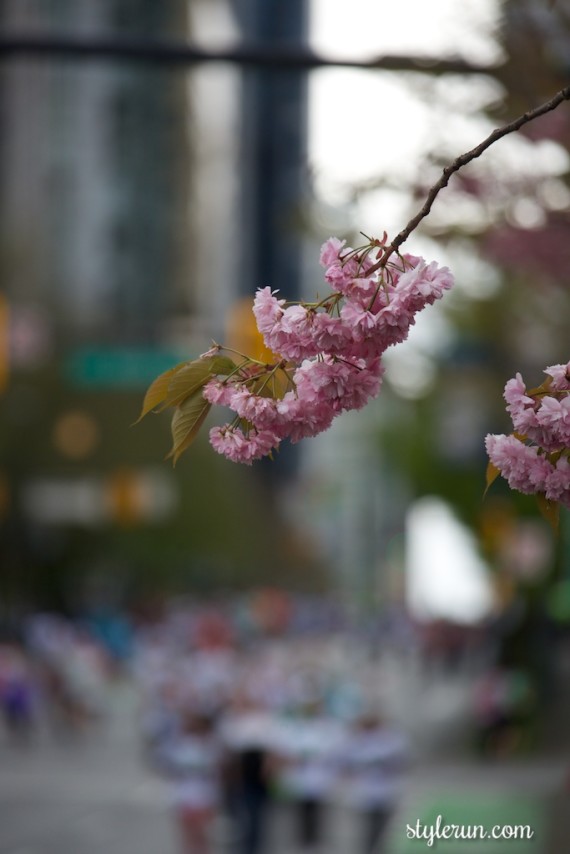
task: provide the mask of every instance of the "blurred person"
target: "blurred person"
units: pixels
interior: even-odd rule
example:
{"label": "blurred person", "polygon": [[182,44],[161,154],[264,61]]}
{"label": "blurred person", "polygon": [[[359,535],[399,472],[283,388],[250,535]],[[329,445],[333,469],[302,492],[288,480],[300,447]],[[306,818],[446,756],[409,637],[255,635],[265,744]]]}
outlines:
{"label": "blurred person", "polygon": [[326,807],[336,785],[340,767],[339,762],[343,733],[343,726],[325,715],[320,700],[306,700],[298,716],[282,723],[280,736],[276,742],[281,766],[281,781],[285,794],[293,802],[296,815],[297,842],[304,852],[317,852],[322,842]]}
{"label": "blurred person", "polygon": [[151,768],[160,767],[161,753],[163,747],[177,732],[179,720],[177,709],[179,694],[178,688],[173,679],[166,676],[164,680],[156,684],[153,692],[142,698],[142,705],[139,711],[139,725],[143,746],[143,755]]}
{"label": "blurred person", "polygon": [[0,649],[0,707],[5,725],[9,733],[20,740],[25,740],[29,738],[32,732],[34,724],[34,696],[35,692],[32,672],[30,664],[22,650],[11,644],[1,644]]}
{"label": "blurred person", "polygon": [[405,769],[408,761],[408,746],[406,737],[396,728],[389,724],[375,711],[369,710],[361,714],[354,722],[344,744],[342,762],[349,805],[360,815],[362,829],[361,854],[380,854],[385,848],[387,830],[402,793]]}
{"label": "blurred person", "polygon": [[62,617],[52,614],[38,613],[29,618],[27,628],[27,643],[37,667],[43,704],[49,722],[57,734],[75,727],[76,715],[75,703],[69,692],[64,672],[64,664],[71,641],[71,627]]}
{"label": "blurred person", "polygon": [[109,672],[107,653],[85,628],[59,616],[40,614],[31,619],[28,626],[28,642],[39,672],[43,697],[50,722],[57,734],[66,736],[82,732],[88,723],[100,718],[105,709],[106,695]]}
{"label": "blurred person", "polygon": [[107,655],[110,674],[114,676],[122,673],[132,653],[133,633],[131,624],[126,615],[111,609],[100,608],[93,610],[85,621],[92,635],[101,645]]}
{"label": "blurred person", "polygon": [[536,707],[536,696],[530,676],[524,670],[510,669],[497,667],[488,671],[478,682],[475,689],[475,710],[477,722],[478,747],[483,754],[499,757],[513,754],[526,748],[532,740],[533,720]]}
{"label": "blurred person", "polygon": [[234,689],[236,666],[235,654],[232,650],[223,648],[199,649],[182,657],[178,663],[177,671],[181,686],[198,695],[203,709],[207,709],[212,716],[216,716],[228,704]]}
{"label": "blurred person", "polygon": [[186,854],[209,854],[211,827],[220,807],[221,795],[221,773],[222,753],[218,739],[215,735],[212,718],[197,708],[189,708],[181,713],[179,731],[167,738],[160,751],[160,765],[163,772],[171,781],[172,799],[181,833],[182,851]]}
{"label": "blurred person", "polygon": [[226,777],[230,812],[236,820],[239,834],[239,851],[243,854],[260,854],[264,849],[273,765],[274,719],[263,707],[245,692],[238,692],[233,703],[221,720],[220,733],[227,752]]}
{"label": "blurred person", "polygon": [[104,649],[91,636],[88,631],[80,627],[74,629],[70,635],[68,645],[60,664],[65,684],[65,688],[73,719],[77,727],[81,728],[101,717],[105,709],[107,682],[109,676],[108,659]]}

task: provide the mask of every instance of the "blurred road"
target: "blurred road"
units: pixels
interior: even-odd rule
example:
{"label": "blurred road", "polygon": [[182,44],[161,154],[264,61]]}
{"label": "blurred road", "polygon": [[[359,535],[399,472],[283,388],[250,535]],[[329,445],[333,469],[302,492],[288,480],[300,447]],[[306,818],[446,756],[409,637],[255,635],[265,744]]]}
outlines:
{"label": "blurred road", "polygon": [[93,854],[106,851],[110,854],[139,854],[175,851],[174,839],[161,783],[146,772],[138,754],[133,698],[129,691],[119,690],[113,700],[113,713],[108,724],[77,737],[56,741],[42,732],[31,744],[13,745],[3,744],[0,750],[0,851],[4,854]]}
{"label": "blurred road", "polygon": [[[91,730],[79,739],[57,742],[43,733],[31,744],[14,745],[0,739],[0,854],[178,854],[176,834],[163,784],[144,767],[138,744],[136,725],[136,699],[130,688],[121,685],[114,690],[112,713],[104,727]],[[564,766],[563,760],[526,763],[498,763],[491,768],[475,764],[423,765],[413,770],[407,797],[392,832],[390,854],[435,850],[422,841],[406,840],[405,824],[415,824],[417,818],[433,820],[441,813],[446,820],[481,823],[498,820],[508,823],[528,822],[536,829],[533,843],[501,842],[438,842],[435,849],[453,854],[463,850],[476,854],[561,854],[569,848],[552,847],[550,822],[555,795],[562,790]],[[354,817],[339,809],[331,818],[323,854],[357,854]],[[297,854],[291,843],[290,817],[285,807],[279,807],[273,820],[271,854]],[[220,823],[216,828],[216,853],[232,851],[229,828]]]}

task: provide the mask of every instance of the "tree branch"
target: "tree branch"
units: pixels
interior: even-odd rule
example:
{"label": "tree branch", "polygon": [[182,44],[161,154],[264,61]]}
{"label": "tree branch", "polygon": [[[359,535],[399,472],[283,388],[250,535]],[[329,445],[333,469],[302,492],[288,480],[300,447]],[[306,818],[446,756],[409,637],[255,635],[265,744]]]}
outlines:
{"label": "tree branch", "polygon": [[519,129],[524,125],[545,114],[555,109],[564,101],[570,100],[570,85],[557,93],[552,99],[532,110],[526,112],[511,122],[494,130],[489,136],[478,145],[469,151],[457,157],[452,163],[445,167],[439,179],[430,189],[423,206],[385,249],[380,259],[366,274],[370,274],[385,266],[389,258],[407,239],[420,223],[430,212],[433,204],[440,191],[446,187],[452,175],[457,172],[464,166],[477,158],[494,143],[503,137]]}

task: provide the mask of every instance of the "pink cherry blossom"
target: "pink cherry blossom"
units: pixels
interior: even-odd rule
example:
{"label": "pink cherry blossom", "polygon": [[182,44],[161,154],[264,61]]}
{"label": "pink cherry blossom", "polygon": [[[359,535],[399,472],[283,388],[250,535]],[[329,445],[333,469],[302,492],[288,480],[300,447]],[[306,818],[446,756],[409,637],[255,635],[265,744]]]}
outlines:
{"label": "pink cherry blossom", "polygon": [[295,380],[299,397],[304,400],[315,400],[329,406],[336,412],[353,409],[360,409],[371,399],[377,396],[380,390],[383,369],[379,358],[367,364],[365,360],[335,360],[329,356],[322,361],[306,362],[295,372]]}
{"label": "pink cherry blossom", "polygon": [[280,418],[280,426],[276,428],[283,437],[287,436],[293,444],[303,439],[313,437],[329,428],[334,418],[335,413],[331,406],[319,399],[317,395],[299,397],[293,392],[288,392],[282,400],[278,401],[277,406]]}
{"label": "pink cherry blossom", "polygon": [[275,296],[276,291],[272,291],[269,287],[258,289],[254,299],[253,311],[259,331],[263,334],[272,330],[274,326],[281,318],[283,314],[282,306],[285,304],[285,300],[278,300]]}
{"label": "pink cherry blossom", "polygon": [[545,369],[545,373],[551,377],[552,379],[551,389],[555,391],[570,390],[570,361],[566,364],[553,365]]}
{"label": "pink cherry blossom", "polygon": [[526,394],[526,386],[520,373],[517,373],[515,377],[507,382],[504,391],[504,398],[507,403],[507,410],[511,416],[515,430],[524,435],[529,434],[539,426],[535,410],[535,403],[534,399]]}
{"label": "pink cherry blossom", "polygon": [[263,333],[266,346],[274,352],[292,361],[297,361],[317,355],[320,349],[314,338],[313,328],[314,320],[314,315],[301,305],[295,305],[286,309],[273,327]]}
{"label": "pink cherry blossom", "polygon": [[318,313],[315,317],[313,334],[314,338],[314,342],[317,348],[317,353],[342,354],[351,343],[353,338],[351,329],[345,324],[343,318],[333,317],[326,313]]}
{"label": "pink cherry blossom", "polygon": [[232,461],[237,462],[248,462],[247,439],[241,430],[232,428],[229,424],[220,427],[218,426],[211,428],[209,435],[209,439],[212,446],[218,453],[222,454]]}
{"label": "pink cherry blossom", "polygon": [[325,279],[329,284],[333,290],[339,293],[349,294],[353,280],[363,274],[362,268],[359,264],[359,260],[350,247],[346,247],[342,255],[339,255],[328,267],[325,272]]}
{"label": "pink cherry blossom", "polygon": [[282,360],[281,373],[288,377],[288,388],[280,388],[278,397],[256,393],[257,383],[270,368],[251,361],[251,375],[246,374],[247,366],[222,381],[213,379],[205,386],[204,395],[209,402],[229,406],[236,414],[236,419],[253,426],[249,431],[229,425],[211,430],[210,439],[215,449],[230,459],[248,463],[268,453],[287,437],[292,443],[324,432],[340,412],[361,408],[380,392],[383,372],[381,357],[386,348],[405,339],[418,311],[443,295],[453,282],[448,270],[413,255],[397,256],[377,271],[372,271],[381,251],[377,240],[356,251],[337,238],[331,237],[321,246],[320,261],[332,291],[318,302],[288,304],[268,287],[259,289],[254,300],[253,312],[266,346]]}
{"label": "pink cherry blossom", "polygon": [[544,491],[547,478],[551,473],[553,466],[544,456],[539,456],[537,448],[525,444],[513,436],[499,435],[487,435],[486,440],[486,447],[490,460],[508,482],[511,488],[523,493],[528,494]]}
{"label": "pink cherry blossom", "polygon": [[233,394],[230,400],[229,405],[240,417],[253,424],[257,429],[262,430],[271,426],[275,423],[277,416],[276,402],[274,399],[255,394],[247,388],[242,386]]}
{"label": "pink cherry blossom", "polygon": [[347,241],[334,237],[330,237],[321,247],[319,259],[321,266],[327,268],[337,261],[346,242]]}
{"label": "pink cherry blossom", "polygon": [[570,446],[570,395],[565,395],[559,399],[551,396],[545,396],[542,400],[541,404],[536,414],[537,421],[545,431],[548,445],[552,449],[566,447]]}
{"label": "pink cherry blossom", "polygon": [[555,466],[546,481],[546,495],[547,499],[562,502],[565,506],[570,507],[570,460],[564,456],[558,459]]}
{"label": "pink cherry blossom", "polygon": [[250,461],[256,460],[268,455],[279,446],[280,438],[273,430],[255,430],[250,432],[248,439],[250,444]]}
{"label": "pink cherry blossom", "polygon": [[374,336],[378,326],[378,314],[364,307],[359,303],[351,301],[347,301],[341,310],[341,316],[346,326],[351,332],[351,337],[353,341],[358,343]]}
{"label": "pink cherry blossom", "polygon": [[276,434],[270,431],[258,431],[252,430],[247,436],[238,428],[227,424],[221,427],[213,427],[209,434],[210,443],[215,450],[233,462],[239,462],[251,465],[253,461],[269,454],[273,449],[277,447],[280,441]]}
{"label": "pink cherry blossom", "polygon": [[522,439],[511,436],[488,436],[486,441],[488,456],[512,488],[525,493],[541,493],[548,499],[570,506],[570,463],[568,456],[570,445],[570,396],[565,386],[570,383],[567,377],[567,365],[554,365],[544,371],[553,379],[529,395],[520,372],[505,384],[504,397],[516,431],[523,435]]}
{"label": "pink cherry blossom", "polygon": [[203,388],[203,398],[210,403],[225,406],[231,406],[231,401],[235,391],[234,385],[216,379],[212,379]]}
{"label": "pink cherry blossom", "polygon": [[418,293],[425,298],[427,304],[432,304],[436,299],[440,299],[443,295],[445,291],[452,288],[454,281],[452,274],[447,267],[439,267],[435,261],[426,266],[424,261],[417,265],[416,270],[418,270],[422,267],[420,279],[416,279],[412,288],[416,288]]}
{"label": "pink cherry blossom", "polygon": [[351,280],[347,285],[343,292],[350,301],[359,305],[365,308],[369,307],[374,308],[374,304],[371,303],[375,296],[378,286],[377,280],[373,277],[369,278],[362,276]]}

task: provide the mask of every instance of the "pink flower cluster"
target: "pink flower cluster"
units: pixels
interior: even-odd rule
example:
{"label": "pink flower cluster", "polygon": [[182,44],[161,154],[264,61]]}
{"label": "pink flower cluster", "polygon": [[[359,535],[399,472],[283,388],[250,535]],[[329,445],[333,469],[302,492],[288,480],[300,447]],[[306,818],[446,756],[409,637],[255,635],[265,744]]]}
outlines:
{"label": "pink flower cluster", "polygon": [[546,368],[547,379],[540,388],[528,392],[520,373],[506,383],[504,395],[511,417],[517,435],[487,435],[486,440],[487,452],[492,463],[507,481],[511,488],[526,494],[541,493],[548,499],[570,507],[570,363],[563,365],[556,365]]}
{"label": "pink flower cluster", "polygon": [[[229,406],[236,414],[234,421],[210,431],[210,441],[215,450],[232,460],[248,463],[269,454],[287,437],[293,442],[324,432],[340,412],[361,408],[379,393],[384,370],[380,356],[391,345],[405,340],[418,312],[442,296],[454,283],[450,271],[411,255],[397,256],[395,260],[378,267],[376,260],[384,250],[384,241],[373,241],[355,251],[336,238],[329,238],[321,248],[320,259],[331,291],[324,299],[314,303],[288,303],[266,287],[258,290],[254,300],[253,311],[265,344],[277,357],[274,365],[249,365],[223,380],[213,379],[204,388],[204,396],[209,402]],[[272,393],[276,374],[288,379],[283,394]]]}
{"label": "pink flower cluster", "polygon": [[326,267],[325,277],[333,292],[328,299],[315,304],[285,306],[285,301],[277,298],[268,286],[258,291],[254,303],[254,315],[267,347],[286,358],[295,361],[311,358],[323,352],[344,357],[377,358],[390,346],[406,339],[417,313],[443,295],[454,283],[448,268],[439,268],[435,262],[428,265],[423,259],[409,255],[401,256],[399,264],[391,264],[383,269],[380,280],[376,274],[367,275],[373,264],[335,238],[330,238],[321,249],[321,264]]}

